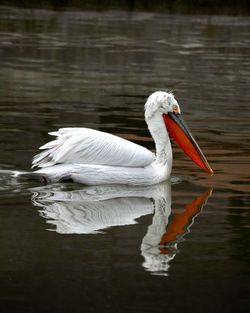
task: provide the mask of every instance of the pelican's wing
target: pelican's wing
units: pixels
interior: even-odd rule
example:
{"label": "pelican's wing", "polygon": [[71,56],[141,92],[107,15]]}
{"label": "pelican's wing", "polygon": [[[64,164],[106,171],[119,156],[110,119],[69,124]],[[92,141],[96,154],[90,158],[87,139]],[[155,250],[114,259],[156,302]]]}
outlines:
{"label": "pelican's wing", "polygon": [[49,134],[57,137],[56,140],[50,142],[39,148],[44,150],[33,158],[32,167],[45,167],[52,166],[59,163],[74,164],[92,164],[118,166],[135,167],[144,167],[150,164],[155,157],[153,153],[146,148],[124,139],[104,132],[86,128],[62,128],[57,131],[49,133]]}

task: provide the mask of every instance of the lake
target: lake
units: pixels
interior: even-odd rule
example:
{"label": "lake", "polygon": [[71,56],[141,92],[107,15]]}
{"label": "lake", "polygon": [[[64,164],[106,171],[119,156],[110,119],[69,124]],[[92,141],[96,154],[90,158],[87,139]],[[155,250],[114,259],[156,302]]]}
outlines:
{"label": "lake", "polygon": [[[245,312],[249,311],[250,209],[250,112],[249,108],[250,62],[250,17],[192,15],[170,15],[166,13],[119,11],[44,10],[0,6],[0,223],[1,227],[0,290],[0,312],[138,312]],[[9,173],[16,170],[29,170],[32,158],[38,151],[38,147],[52,138],[47,133],[62,127],[89,127],[121,136],[154,150],[154,145],[144,120],[144,102],[154,90],[172,90],[180,104],[183,116],[202,149],[215,173],[212,177],[197,167],[173,142],[174,160],[171,181],[152,186],[87,186],[71,183],[44,185],[34,182],[16,180]]]}

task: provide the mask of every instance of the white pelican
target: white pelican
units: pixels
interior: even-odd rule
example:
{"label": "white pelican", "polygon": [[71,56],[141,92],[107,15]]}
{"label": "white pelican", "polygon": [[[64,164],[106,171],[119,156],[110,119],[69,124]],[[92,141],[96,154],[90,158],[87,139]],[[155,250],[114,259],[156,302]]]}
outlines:
{"label": "white pelican", "polygon": [[145,119],[156,146],[156,154],[141,146],[116,136],[103,132],[86,128],[62,128],[55,132],[48,133],[57,137],[56,140],[50,142],[40,147],[43,151],[34,157],[33,162],[33,167],[40,167],[32,175],[42,177],[44,182],[55,182],[67,180],[71,180],[88,185],[111,184],[146,185],[152,185],[163,181],[169,178],[172,166],[172,152],[169,133],[189,157],[201,167],[213,176],[213,172],[201,150],[181,117],[181,112],[178,104],[172,93],[161,91],[155,91],[147,100],[145,106]]}

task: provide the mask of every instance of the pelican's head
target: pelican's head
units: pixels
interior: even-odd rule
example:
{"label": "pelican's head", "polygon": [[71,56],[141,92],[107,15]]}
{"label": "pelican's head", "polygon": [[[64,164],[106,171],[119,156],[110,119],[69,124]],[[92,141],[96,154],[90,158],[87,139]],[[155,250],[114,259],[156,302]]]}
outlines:
{"label": "pelican's head", "polygon": [[147,121],[155,115],[160,113],[162,114],[175,111],[176,112],[181,113],[180,110],[179,106],[174,96],[171,92],[157,91],[156,91],[148,97],[147,101],[145,105],[145,117]]}
{"label": "pelican's head", "polygon": [[151,121],[164,122],[166,129],[171,136],[189,157],[197,164],[206,171],[213,175],[213,171],[197,143],[188,128],[186,124],[182,118],[180,109],[179,105],[174,96],[171,92],[157,91],[150,95],[146,102],[145,107],[145,118],[149,126]]}

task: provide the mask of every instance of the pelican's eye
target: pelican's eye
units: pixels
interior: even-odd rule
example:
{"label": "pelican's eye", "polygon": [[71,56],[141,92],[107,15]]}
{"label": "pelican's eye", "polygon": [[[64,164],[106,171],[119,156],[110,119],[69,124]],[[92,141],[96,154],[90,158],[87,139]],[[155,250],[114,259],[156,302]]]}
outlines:
{"label": "pelican's eye", "polygon": [[173,111],[177,113],[178,113],[178,109],[177,105],[173,105]]}

